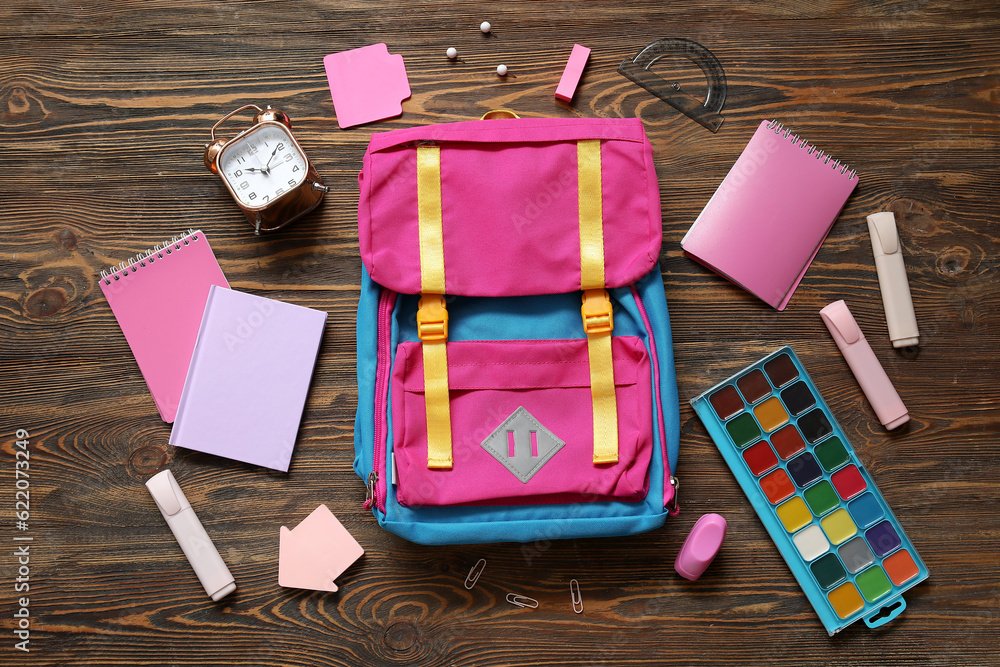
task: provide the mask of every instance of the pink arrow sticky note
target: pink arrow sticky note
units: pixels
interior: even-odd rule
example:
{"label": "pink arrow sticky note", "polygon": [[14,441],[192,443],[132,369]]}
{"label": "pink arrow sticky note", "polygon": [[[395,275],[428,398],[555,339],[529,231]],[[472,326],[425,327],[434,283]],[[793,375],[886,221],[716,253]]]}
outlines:
{"label": "pink arrow sticky note", "polygon": [[372,45],[325,56],[324,62],[339,126],[344,129],[361,124],[396,116],[402,114],[401,101],[409,97],[411,93],[402,56],[388,53],[386,43]]}
{"label": "pink arrow sticky note", "polygon": [[326,505],[321,505],[291,531],[283,525],[280,529],[279,560],[279,586],[334,592],[338,590],[334,580],[363,555],[364,550],[336,518]]}

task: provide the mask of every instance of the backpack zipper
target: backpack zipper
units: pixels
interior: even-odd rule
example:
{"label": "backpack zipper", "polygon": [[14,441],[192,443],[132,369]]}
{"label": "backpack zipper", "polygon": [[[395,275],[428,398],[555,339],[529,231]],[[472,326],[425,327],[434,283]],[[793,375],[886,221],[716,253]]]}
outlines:
{"label": "backpack zipper", "polygon": [[377,354],[373,441],[373,468],[366,479],[366,497],[363,507],[370,510],[375,505],[380,511],[385,512],[385,483],[386,410],[387,377],[390,365],[389,350],[389,336],[391,314],[395,303],[396,292],[382,288],[379,299],[377,325]]}
{"label": "backpack zipper", "polygon": [[648,335],[650,352],[650,358],[655,388],[653,394],[657,417],[657,427],[660,435],[661,451],[665,476],[664,481],[664,506],[672,517],[679,512],[679,505],[677,493],[679,488],[679,482],[672,474],[668,453],[666,439],[666,432],[663,415],[662,401],[660,394],[660,384],[659,365],[656,350],[655,336],[650,322],[638,290],[633,284],[630,288],[641,318]]}

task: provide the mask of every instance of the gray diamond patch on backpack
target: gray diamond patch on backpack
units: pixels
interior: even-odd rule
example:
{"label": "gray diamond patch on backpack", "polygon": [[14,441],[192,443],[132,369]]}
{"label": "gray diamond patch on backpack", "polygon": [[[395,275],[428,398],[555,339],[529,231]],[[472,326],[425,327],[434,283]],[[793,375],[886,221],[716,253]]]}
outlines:
{"label": "gray diamond patch on backpack", "polygon": [[522,405],[500,424],[480,445],[524,483],[529,481],[566,443],[534,418]]}

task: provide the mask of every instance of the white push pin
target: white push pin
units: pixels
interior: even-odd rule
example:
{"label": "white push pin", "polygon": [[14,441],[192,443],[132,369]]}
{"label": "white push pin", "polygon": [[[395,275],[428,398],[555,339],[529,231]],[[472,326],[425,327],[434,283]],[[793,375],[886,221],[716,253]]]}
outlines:
{"label": "white push pin", "polygon": [[500,64],[497,68],[497,74],[500,76],[506,76],[508,72],[508,69],[506,65],[502,64]]}
{"label": "white push pin", "polygon": [[491,24],[487,21],[485,21],[481,23],[480,28],[481,32],[485,34],[489,34],[491,31]]}
{"label": "white push pin", "polygon": [[450,59],[455,59],[457,56],[457,49],[454,47],[449,47],[446,52],[447,57]]}

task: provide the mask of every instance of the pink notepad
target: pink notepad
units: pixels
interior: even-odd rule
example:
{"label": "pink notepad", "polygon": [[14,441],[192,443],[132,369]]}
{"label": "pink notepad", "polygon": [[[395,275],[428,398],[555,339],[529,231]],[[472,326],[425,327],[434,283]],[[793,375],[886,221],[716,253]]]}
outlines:
{"label": "pink notepad", "polygon": [[280,586],[334,592],[339,590],[334,580],[365,553],[362,547],[332,513],[326,505],[321,505],[293,529],[281,526],[279,536],[279,565],[278,578]]}
{"label": "pink notepad", "polygon": [[214,285],[224,288],[229,286],[207,240],[200,230],[177,237],[101,274],[100,286],[125,336],[149,389],[161,418],[169,423],[174,421],[210,287]]}
{"label": "pink notepad", "polygon": [[209,294],[169,444],[283,471],[288,470],[327,316],[324,312],[242,292],[212,286]]}
{"label": "pink notepad", "polygon": [[411,93],[402,55],[389,54],[385,42],[324,56],[324,64],[339,125],[343,129],[370,122],[400,115],[402,111],[401,101],[410,97]]}
{"label": "pink notepad", "polygon": [[763,121],[722,183],[680,243],[687,254],[779,310],[784,309],[859,180],[854,172],[774,122]]}

